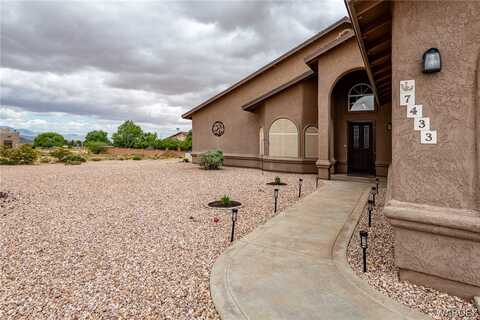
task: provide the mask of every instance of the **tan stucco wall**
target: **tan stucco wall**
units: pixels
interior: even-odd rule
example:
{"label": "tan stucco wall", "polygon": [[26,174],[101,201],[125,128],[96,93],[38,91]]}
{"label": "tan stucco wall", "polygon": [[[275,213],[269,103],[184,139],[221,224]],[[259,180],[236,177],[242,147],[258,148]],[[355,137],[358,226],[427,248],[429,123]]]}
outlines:
{"label": "tan stucco wall", "polygon": [[353,70],[363,68],[364,64],[356,40],[353,38],[331,51],[322,55],[318,61],[318,114],[319,136],[319,159],[317,163],[319,176],[328,179],[330,176],[332,165],[334,160],[333,125],[331,102],[331,93],[337,81],[345,74]]}
{"label": "tan stucco wall", "polygon": [[[399,1],[394,3],[392,56],[393,80],[392,110],[393,136],[392,198],[402,201],[428,204],[446,207],[478,209],[478,172],[479,160],[477,151],[479,131],[478,115],[480,107],[475,99],[478,92],[475,82],[479,72],[477,61],[480,50],[480,2],[403,2]],[[416,104],[423,104],[423,115],[431,118],[431,128],[437,130],[438,138],[438,145],[420,145],[420,132],[413,130],[413,120],[406,118],[406,108],[399,105],[399,80],[416,79]],[[421,69],[422,54],[431,47],[439,48],[442,59],[442,71],[434,74],[422,74]]]}
{"label": "tan stucco wall", "polygon": [[[243,111],[241,106],[304,73],[311,69],[304,63],[304,58],[335,39],[343,29],[350,28],[350,24],[343,24],[334,30],[280,62],[274,67],[263,73],[210,104],[192,115],[193,142],[193,152],[200,152],[215,148],[221,148],[226,153],[254,155],[258,153],[258,133],[259,127],[255,114]],[[225,134],[218,139],[211,134],[211,127],[214,121],[222,121],[226,126]]]}
{"label": "tan stucco wall", "polygon": [[375,153],[376,173],[380,176],[386,176],[388,165],[391,161],[391,131],[387,130],[387,125],[391,120],[391,109],[390,105],[377,106],[375,112],[348,112],[348,92],[355,84],[362,83],[369,83],[366,71],[360,70],[348,74],[336,84],[332,94],[334,133],[333,141],[334,145],[335,173],[347,173],[347,151],[348,121],[363,121],[367,120],[373,122],[375,137],[375,142],[374,149]]}

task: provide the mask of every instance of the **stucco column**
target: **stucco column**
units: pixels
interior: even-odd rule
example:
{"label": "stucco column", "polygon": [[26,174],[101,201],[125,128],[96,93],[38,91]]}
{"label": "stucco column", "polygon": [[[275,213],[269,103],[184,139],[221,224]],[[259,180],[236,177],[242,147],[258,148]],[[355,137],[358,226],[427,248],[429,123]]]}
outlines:
{"label": "stucco column", "polygon": [[330,106],[330,85],[322,76],[319,71],[318,80],[318,144],[319,142],[318,151],[318,159],[316,163],[319,178],[324,179],[330,179],[332,163],[330,155],[332,136],[331,109]]}

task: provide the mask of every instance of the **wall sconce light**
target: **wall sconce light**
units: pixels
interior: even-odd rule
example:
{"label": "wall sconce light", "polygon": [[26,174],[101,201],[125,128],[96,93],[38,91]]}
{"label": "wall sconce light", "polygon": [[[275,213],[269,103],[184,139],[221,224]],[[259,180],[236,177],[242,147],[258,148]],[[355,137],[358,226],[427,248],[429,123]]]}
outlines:
{"label": "wall sconce light", "polygon": [[423,55],[423,73],[433,73],[441,71],[441,58],[439,50],[436,48],[429,48]]}

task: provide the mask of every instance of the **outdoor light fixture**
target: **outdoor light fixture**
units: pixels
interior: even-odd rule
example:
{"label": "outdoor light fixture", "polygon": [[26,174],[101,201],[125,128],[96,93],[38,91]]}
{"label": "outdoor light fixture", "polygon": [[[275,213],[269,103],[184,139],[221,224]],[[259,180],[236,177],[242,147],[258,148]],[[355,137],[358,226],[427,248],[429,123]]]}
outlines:
{"label": "outdoor light fixture", "polygon": [[237,208],[233,208],[231,212],[232,226],[231,234],[231,238],[230,241],[233,242],[234,238],[235,222],[236,222],[238,213],[238,209]]}
{"label": "outdoor light fixture", "polygon": [[319,179],[318,175],[317,177],[316,175],[316,189],[318,189]]}
{"label": "outdoor light fixture", "polygon": [[302,178],[299,178],[299,199],[301,196],[301,192],[302,188],[303,180]]}
{"label": "outdoor light fixture", "polygon": [[278,187],[277,189],[276,187],[274,190],[274,213],[278,212],[277,211],[277,202],[279,191]]}
{"label": "outdoor light fixture", "polygon": [[376,186],[376,191],[378,195],[379,192],[379,178],[375,178]]}
{"label": "outdoor light fixture", "polygon": [[429,48],[423,55],[423,73],[433,73],[441,71],[441,56],[439,50],[436,48]]}
{"label": "outdoor light fixture", "polygon": [[366,253],[366,251],[368,247],[368,232],[364,230],[363,230],[361,231],[360,232],[360,241],[361,247],[363,251],[363,271],[364,273],[367,272]]}
{"label": "outdoor light fixture", "polygon": [[377,192],[376,193],[376,188],[374,185],[371,189],[370,195],[371,193],[372,197],[374,207],[376,203],[375,199],[375,196]]}
{"label": "outdoor light fixture", "polygon": [[371,227],[371,216],[373,208],[373,200],[369,199],[368,202],[368,226]]}

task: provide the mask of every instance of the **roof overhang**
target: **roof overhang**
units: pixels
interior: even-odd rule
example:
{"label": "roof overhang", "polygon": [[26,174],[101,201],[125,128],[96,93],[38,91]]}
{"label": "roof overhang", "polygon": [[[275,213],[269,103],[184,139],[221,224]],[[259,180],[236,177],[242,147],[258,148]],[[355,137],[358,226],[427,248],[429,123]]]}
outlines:
{"label": "roof overhang", "polygon": [[344,0],[353,26],[368,76],[372,85],[378,105],[382,105],[391,102],[392,78],[391,56],[392,36],[391,28],[392,24],[391,5],[391,1],[385,0],[366,1],[362,0]]}
{"label": "roof overhang", "polygon": [[304,60],[307,65],[314,70],[316,70],[316,66],[315,62],[317,62],[322,55],[330,51],[340,45],[346,42],[350,39],[354,37],[355,35],[354,31],[350,29],[346,31],[336,39],[305,58]]}
{"label": "roof overhang", "polygon": [[267,99],[296,84],[304,80],[313,76],[314,75],[314,71],[313,70],[309,70],[301,75],[268,92],[253,100],[242,106],[243,111],[249,111],[251,112],[255,110],[261,103]]}
{"label": "roof overhang", "polygon": [[312,43],[321,38],[333,30],[344,24],[350,24],[350,21],[348,17],[344,17],[339,20],[302,43],[284,54],[266,65],[243,79],[234,84],[225,90],[214,96],[197,106],[182,115],[182,118],[187,119],[192,119],[192,115],[196,112],[237,88],[266,71],[275,66],[283,60],[291,56]]}

